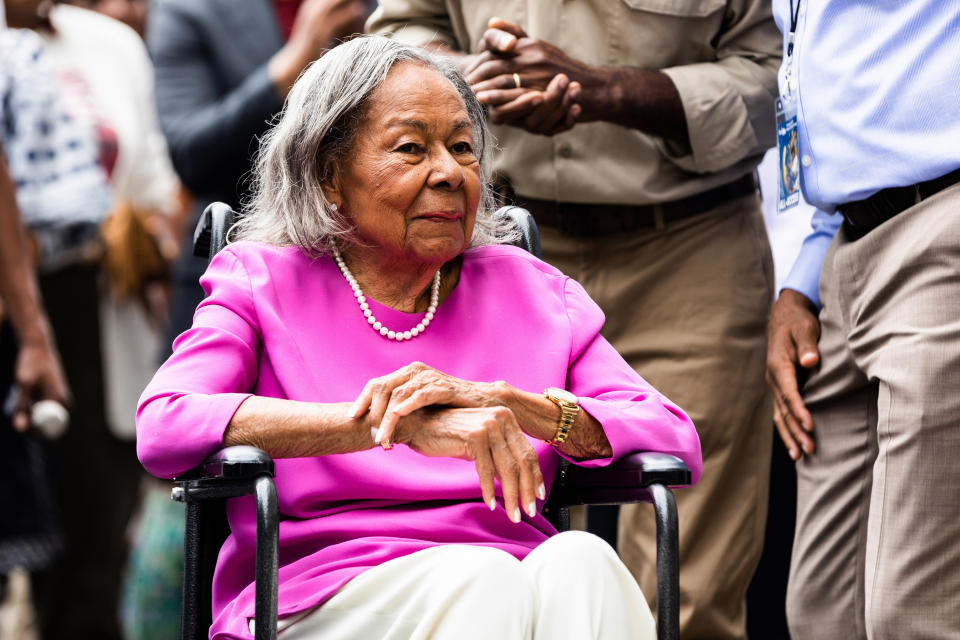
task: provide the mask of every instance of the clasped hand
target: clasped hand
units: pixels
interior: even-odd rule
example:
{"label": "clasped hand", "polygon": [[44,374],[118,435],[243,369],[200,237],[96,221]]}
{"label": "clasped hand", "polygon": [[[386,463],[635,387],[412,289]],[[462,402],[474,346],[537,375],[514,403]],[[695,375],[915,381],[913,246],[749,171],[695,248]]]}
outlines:
{"label": "clasped hand", "polygon": [[544,41],[529,37],[521,27],[498,18],[492,18],[480,43],[481,53],[466,57],[462,70],[481,103],[487,106],[491,121],[498,124],[510,124],[534,133],[551,136],[572,128],[582,115],[582,106],[578,103],[582,89],[582,81],[589,73],[588,66],[567,56],[562,50]]}
{"label": "clasped hand", "polygon": [[403,443],[422,455],[451,457],[474,461],[479,478],[483,500],[492,510],[496,508],[495,479],[500,479],[507,516],[514,522],[521,521],[520,507],[531,517],[536,516],[536,498],[545,499],[545,489],[537,455],[520,426],[513,412],[502,399],[510,393],[510,387],[503,382],[485,383],[471,382],[450,376],[419,362],[415,362],[397,371],[369,381],[351,408],[351,418],[367,415],[376,441],[387,449],[394,443]]}

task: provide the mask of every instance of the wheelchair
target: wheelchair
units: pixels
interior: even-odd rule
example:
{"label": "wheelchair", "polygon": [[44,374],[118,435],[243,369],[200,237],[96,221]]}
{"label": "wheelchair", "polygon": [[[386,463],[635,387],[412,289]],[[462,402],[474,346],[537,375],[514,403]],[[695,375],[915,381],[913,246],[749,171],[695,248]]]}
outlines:
{"label": "wheelchair", "polygon": [[[171,498],[185,504],[184,573],[180,640],[204,640],[211,623],[211,588],[218,551],[229,533],[225,507],[225,499],[255,495],[257,518],[257,537],[255,587],[255,640],[275,640],[277,635],[279,515],[273,461],[264,451],[248,446],[227,447],[208,458],[203,464],[176,478]],[[603,468],[581,468],[563,461],[542,512],[560,532],[569,529],[569,506],[653,502],[656,521],[657,543],[657,640],[677,640],[679,636],[679,565],[677,509],[671,488],[690,484],[692,477],[683,460],[663,453],[637,452]],[[194,254],[211,258],[226,245],[227,234],[238,215],[225,203],[213,203],[206,208],[194,232]],[[494,215],[509,220],[520,233],[517,245],[541,258],[539,235],[531,214],[520,207],[503,207]]]}

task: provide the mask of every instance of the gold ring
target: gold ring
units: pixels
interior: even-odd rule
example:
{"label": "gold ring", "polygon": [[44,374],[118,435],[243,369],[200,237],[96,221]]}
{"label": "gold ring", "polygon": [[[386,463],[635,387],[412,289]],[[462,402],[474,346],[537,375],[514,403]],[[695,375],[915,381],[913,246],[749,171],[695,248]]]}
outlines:
{"label": "gold ring", "polygon": [[512,73],[516,89],[520,89],[522,87],[521,80],[521,79],[518,73]]}

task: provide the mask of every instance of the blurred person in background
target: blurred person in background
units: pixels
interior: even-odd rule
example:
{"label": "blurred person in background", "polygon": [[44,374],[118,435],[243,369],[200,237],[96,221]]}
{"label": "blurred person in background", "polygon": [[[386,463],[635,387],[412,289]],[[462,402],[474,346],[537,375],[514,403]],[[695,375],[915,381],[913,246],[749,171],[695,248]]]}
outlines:
{"label": "blurred person in background", "polygon": [[5,472],[0,489],[0,638],[18,638],[34,630],[34,622],[28,606],[24,602],[27,591],[24,572],[46,567],[60,547],[61,539],[52,506],[41,440],[28,433],[30,404],[41,400],[52,400],[68,406],[69,392],[50,323],[43,306],[34,268],[34,254],[22,222],[15,183],[6,161],[6,143],[14,117],[5,110],[14,103],[21,80],[53,83],[53,79],[43,74],[34,55],[36,48],[20,44],[21,34],[6,32],[4,6],[0,3],[0,114],[0,284],[0,399],[16,401],[0,410],[0,466]]}
{"label": "blurred person in background", "polygon": [[[111,213],[102,230],[106,249],[100,315],[108,423],[115,436],[132,441],[135,400],[152,375],[169,313],[169,265],[177,254],[188,196],[178,182],[159,125],[153,93],[153,70],[142,39],[145,32],[148,3],[142,0],[104,0],[56,5],[49,15],[54,31],[46,35],[48,54],[53,60],[75,109],[90,115],[100,129],[116,139],[116,159],[109,174],[115,195]],[[132,539],[121,596],[123,632],[127,640],[174,637],[178,631],[182,564],[183,505],[169,501],[169,487],[140,473],[141,491],[131,529]]]}
{"label": "blurred person in background", "polygon": [[[540,227],[545,260],[581,283],[606,313],[605,338],[656,387],[690,411],[703,445],[704,475],[698,486],[677,495],[680,523],[681,635],[685,638],[733,639],[745,637],[745,594],[763,547],[771,440],[771,400],[764,386],[765,328],[773,297],[772,262],[753,174],[763,154],[775,142],[773,108],[781,45],[768,0],[603,0],[520,2],[497,0],[380,0],[369,30],[453,55],[491,116],[501,152],[493,163],[506,192],[531,211]],[[647,595],[654,595],[656,574],[654,520],[645,504],[620,509],[619,552]]]}
{"label": "blurred person in background", "polygon": [[[68,540],[68,554],[47,573],[35,577],[36,606],[47,637],[62,637],[77,621],[55,614],[73,595],[73,587],[97,575],[90,597],[96,604],[85,608],[90,619],[90,631],[100,637],[120,636],[116,623],[120,576],[126,557],[125,530],[137,499],[140,474],[133,455],[133,414],[138,392],[150,377],[159,342],[161,322],[167,315],[164,286],[168,260],[176,255],[176,236],[168,220],[177,212],[179,188],[156,117],[151,67],[141,37],[120,22],[86,9],[65,5],[17,0],[21,25],[35,30],[43,39],[44,56],[55,72],[61,97],[71,118],[95,133],[99,163],[109,179],[113,194],[101,234],[105,249],[101,283],[100,307],[89,318],[100,325],[93,346],[101,351],[98,358],[88,353],[82,364],[88,372],[98,368],[88,395],[97,397],[97,422],[105,422],[111,432],[93,437],[81,432],[82,443],[55,451],[52,461]],[[100,486],[111,486],[109,497],[94,504],[81,498],[93,492],[75,479],[88,473],[77,461],[78,448],[104,462]],[[90,517],[102,523],[96,541],[88,541]]]}
{"label": "blurred person in background", "polygon": [[[115,590],[111,593],[111,566],[119,573],[124,522],[116,523],[118,505],[113,489],[117,476],[116,462],[122,469],[130,450],[112,437],[106,425],[100,352],[97,281],[102,250],[99,227],[109,210],[112,196],[101,159],[103,150],[94,127],[70,113],[45,54],[43,41],[33,32],[6,31],[3,38],[2,139],[3,153],[16,190],[17,204],[30,231],[41,290],[69,384],[74,394],[70,429],[47,449],[66,547],[65,552],[45,571],[34,574],[34,598],[43,637],[119,638],[115,612]],[[41,29],[49,23],[38,2],[5,0],[7,22],[12,27]]]}
{"label": "blurred person in background", "polygon": [[204,207],[212,201],[224,201],[238,209],[247,192],[245,176],[250,169],[258,137],[267,131],[269,121],[281,111],[286,94],[303,69],[337,42],[361,31],[370,9],[368,0],[157,0],[148,21],[147,42],[156,70],[156,96],[161,122],[178,175],[197,200],[185,226],[181,254],[174,267],[172,311],[166,344],[167,354],[174,338],[191,325],[194,310],[204,295],[198,283],[208,260],[192,256],[192,231]]}
{"label": "blurred person in background", "polygon": [[154,358],[159,347],[159,329],[167,314],[165,283],[167,261],[174,258],[178,250],[176,224],[180,207],[179,185],[158,123],[153,95],[153,71],[141,37],[120,23],[96,12],[65,4],[55,4],[48,14],[51,28],[38,31],[45,40],[45,55],[55,69],[67,107],[75,118],[88,121],[96,130],[101,142],[101,162],[107,170],[113,192],[113,203],[102,233],[106,244],[105,276],[107,280],[101,312],[108,418],[112,430],[120,437],[132,439],[135,401],[143,385],[151,378]]}

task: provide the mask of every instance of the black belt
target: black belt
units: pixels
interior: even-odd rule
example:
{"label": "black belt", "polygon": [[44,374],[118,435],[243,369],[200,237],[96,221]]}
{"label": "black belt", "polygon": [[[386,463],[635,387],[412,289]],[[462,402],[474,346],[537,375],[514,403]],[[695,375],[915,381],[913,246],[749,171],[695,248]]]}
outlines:
{"label": "black belt", "polygon": [[844,216],[844,227],[848,237],[852,240],[859,239],[881,224],[905,210],[960,181],[960,169],[938,178],[908,186],[884,189],[865,199],[840,206],[837,210]]}
{"label": "black belt", "polygon": [[748,174],[735,181],[686,198],[654,205],[620,205],[571,203],[527,198],[521,195],[517,197],[519,205],[529,210],[539,226],[551,227],[560,231],[563,235],[584,237],[600,236],[661,227],[666,223],[688,218],[707,211],[733,199],[756,193],[757,188],[753,174]]}

